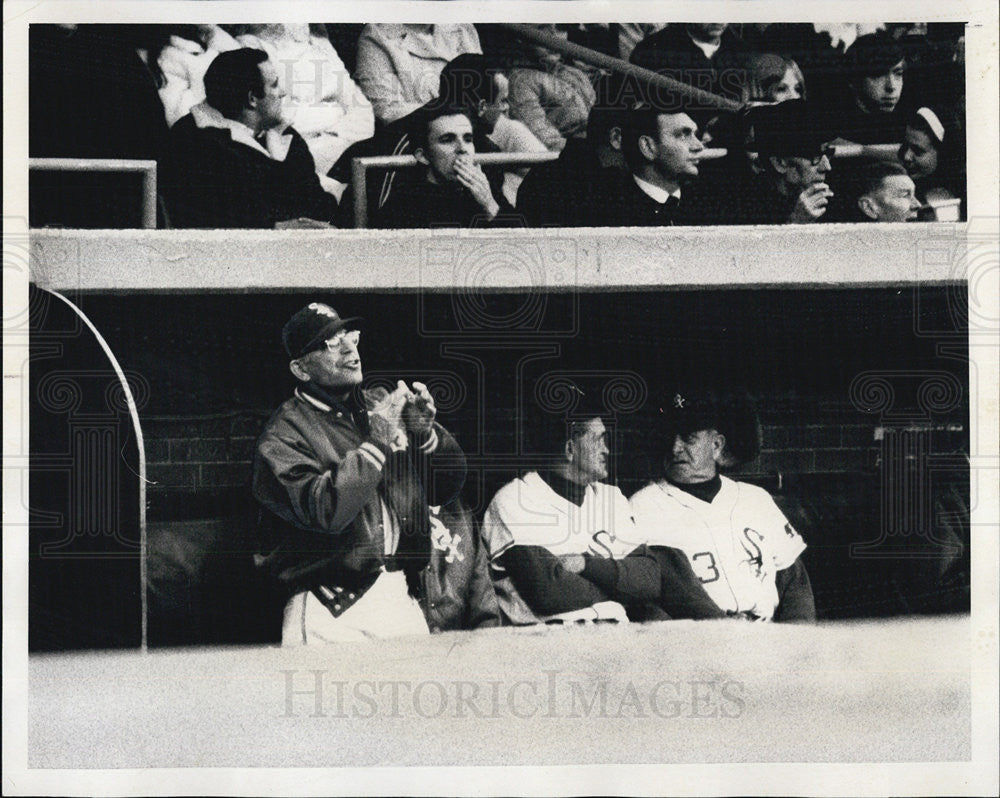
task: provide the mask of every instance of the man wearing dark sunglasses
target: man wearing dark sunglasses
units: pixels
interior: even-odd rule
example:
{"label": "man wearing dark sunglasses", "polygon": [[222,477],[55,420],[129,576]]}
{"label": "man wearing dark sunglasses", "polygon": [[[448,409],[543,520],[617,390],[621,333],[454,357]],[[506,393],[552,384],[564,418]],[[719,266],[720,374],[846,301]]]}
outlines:
{"label": "man wearing dark sunglasses", "polygon": [[[283,341],[297,385],[293,397],[282,404],[267,423],[256,445],[252,491],[261,505],[261,571],[287,590],[282,638],[285,645],[356,640],[428,633],[423,573],[430,560],[432,546],[454,552],[462,541],[445,529],[435,510],[457,497],[465,480],[466,460],[456,441],[436,420],[435,402],[425,384],[398,382],[394,390],[361,388],[363,375],[356,318],[343,318],[327,304],[313,302],[294,315],[283,328]],[[471,565],[475,552],[460,553]]]}
{"label": "man wearing dark sunglasses", "polygon": [[835,151],[829,142],[835,137],[824,122],[824,117],[804,100],[791,100],[779,104],[758,106],[750,109],[745,116],[747,139],[744,148],[747,152],[756,154],[752,176],[748,178],[735,207],[735,217],[727,220],[731,223],[752,224],[814,223],[823,220],[833,193],[827,181]]}

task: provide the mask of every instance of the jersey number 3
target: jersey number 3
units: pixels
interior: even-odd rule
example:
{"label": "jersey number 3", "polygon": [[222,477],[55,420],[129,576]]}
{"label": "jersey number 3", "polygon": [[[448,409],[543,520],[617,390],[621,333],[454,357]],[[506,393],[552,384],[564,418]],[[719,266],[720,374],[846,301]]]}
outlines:
{"label": "jersey number 3", "polygon": [[720,575],[714,556],[711,552],[700,552],[692,555],[691,559],[694,572],[702,583],[710,583],[719,579]]}

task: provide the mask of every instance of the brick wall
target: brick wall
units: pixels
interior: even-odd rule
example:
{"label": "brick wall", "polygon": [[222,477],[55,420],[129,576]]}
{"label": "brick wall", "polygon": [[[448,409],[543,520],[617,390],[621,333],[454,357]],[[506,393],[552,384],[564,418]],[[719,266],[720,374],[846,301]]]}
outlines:
{"label": "brick wall", "polygon": [[[222,496],[243,497],[250,481],[254,444],[266,417],[260,414],[245,413],[199,418],[190,416],[154,417],[143,421],[146,449],[148,488],[153,518],[197,515],[200,511],[211,512],[208,506]],[[862,424],[863,416],[845,420],[841,412],[830,418],[817,417],[806,421],[784,422],[764,419],[761,455],[737,469],[740,476],[756,478],[822,473],[874,474],[881,449],[875,433],[879,426],[874,420]],[[643,455],[631,458],[621,453],[617,461],[619,480],[626,491],[644,482],[650,463]],[[623,427],[618,436],[624,447],[643,433],[634,427]],[[469,499],[474,505],[489,497],[478,497],[474,488]],[[472,439],[472,434],[456,429],[460,439]],[[485,441],[487,452],[495,449],[488,436]],[[487,491],[492,481],[486,477]]]}
{"label": "brick wall", "polygon": [[[465,305],[450,294],[374,293],[339,298],[340,309],[367,318],[362,346],[368,377],[430,375],[458,387],[442,417],[484,475],[492,455],[514,455],[514,385],[530,386],[551,371],[593,381],[592,391],[607,377],[639,378],[647,403],[635,416],[619,416],[617,478],[626,492],[648,477],[652,459],[643,451],[651,429],[640,417],[660,399],[658,392],[700,385],[710,388],[744,387],[757,401],[763,426],[763,449],[758,459],[741,467],[740,475],[874,474],[881,446],[874,433],[885,418],[918,418],[934,424],[967,418],[967,365],[959,337],[946,353],[925,329],[946,331],[953,316],[949,291],[943,287],[912,292],[881,288],[861,289],[605,292],[545,296],[543,327],[523,339],[468,327],[457,314]],[[281,324],[315,294],[205,294],[87,295],[85,307],[128,372],[143,381],[141,416],[146,441],[151,511],[193,513],[213,495],[246,496],[254,440],[268,414],[289,395],[293,383],[280,342]],[[889,374],[893,406],[862,413],[851,400],[858,376]],[[958,391],[960,402],[939,408],[921,408],[928,378]],[[522,308],[522,295],[486,294],[481,298],[496,319]],[[510,472],[489,474],[480,480],[483,495]],[[217,516],[218,506],[206,506],[204,518]],[[470,487],[469,502],[487,501]]]}
{"label": "brick wall", "polygon": [[252,415],[235,415],[209,418],[183,417],[157,417],[144,421],[143,428],[146,447],[147,477],[151,482],[149,490],[156,492],[168,491],[195,492],[248,485],[250,477],[250,468],[255,442],[264,418]]}

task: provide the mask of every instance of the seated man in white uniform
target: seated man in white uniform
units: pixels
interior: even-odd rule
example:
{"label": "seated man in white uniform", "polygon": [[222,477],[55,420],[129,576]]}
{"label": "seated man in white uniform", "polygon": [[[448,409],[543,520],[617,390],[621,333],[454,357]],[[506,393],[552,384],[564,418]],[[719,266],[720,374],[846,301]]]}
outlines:
{"label": "seated man in white uniform", "polygon": [[506,621],[515,625],[603,620],[628,621],[626,606],[635,619],[652,620],[666,617],[650,604],[658,599],[660,587],[659,567],[649,552],[638,544],[629,504],[618,487],[601,481],[608,477],[609,452],[606,427],[599,411],[577,408],[571,418],[538,410],[527,425],[536,432],[530,437],[547,459],[545,465],[501,487],[486,511],[482,532],[492,569],[497,596]]}
{"label": "seated man in white uniform", "polygon": [[638,491],[630,501],[642,537],[656,555],[664,574],[660,606],[674,618],[705,618],[733,616],[754,620],[815,620],[815,609],[810,583],[800,556],[807,546],[765,490],[721,475],[718,469],[754,458],[759,445],[756,419],[750,411],[732,402],[724,403],[676,394],[666,415],[663,442],[667,450],[664,459],[664,477]]}

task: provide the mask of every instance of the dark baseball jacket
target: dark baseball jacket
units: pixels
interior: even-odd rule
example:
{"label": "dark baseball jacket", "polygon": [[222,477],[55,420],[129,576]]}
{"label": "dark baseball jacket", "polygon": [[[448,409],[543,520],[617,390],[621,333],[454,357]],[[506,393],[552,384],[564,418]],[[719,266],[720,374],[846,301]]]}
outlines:
{"label": "dark baseball jacket", "polygon": [[[421,441],[410,435],[408,450],[394,451],[367,435],[367,413],[301,387],[270,417],[257,443],[252,480],[253,493],[262,506],[258,566],[287,589],[289,595],[312,589],[336,617],[343,613],[372,585],[383,567],[387,570],[405,570],[412,594],[420,594],[420,573],[429,562],[431,527],[429,505],[445,504],[460,493],[466,474],[466,459],[454,438],[438,423]],[[383,501],[398,517],[401,537],[395,555],[384,554]]]}

